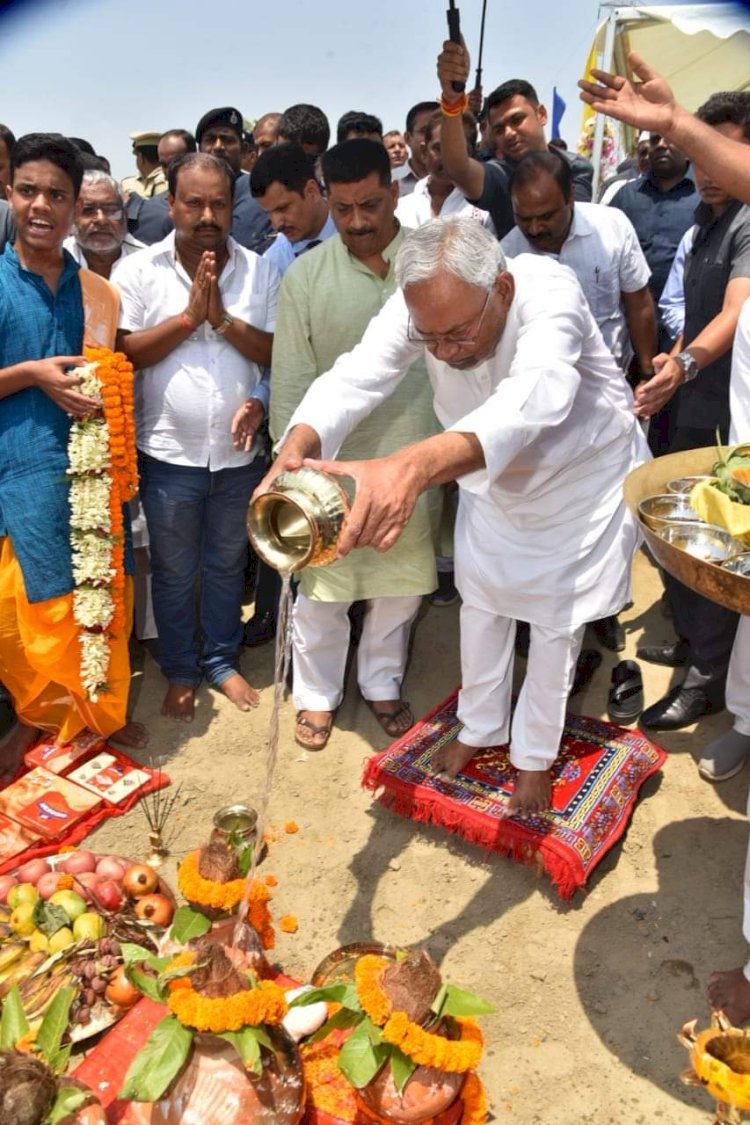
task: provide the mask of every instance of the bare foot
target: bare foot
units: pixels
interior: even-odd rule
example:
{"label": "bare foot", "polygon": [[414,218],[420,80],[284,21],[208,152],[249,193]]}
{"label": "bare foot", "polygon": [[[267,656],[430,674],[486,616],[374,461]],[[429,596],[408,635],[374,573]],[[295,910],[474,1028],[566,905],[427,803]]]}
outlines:
{"label": "bare foot", "polygon": [[149,733],[143,724],[136,722],[129,722],[109,736],[109,741],[120,744],[126,747],[134,749],[140,749],[145,748],[149,741]]}
{"label": "bare foot", "polygon": [[41,730],[17,722],[0,743],[0,781],[8,781],[14,778],[22,763],[24,755],[32,746],[41,734]]}
{"label": "bare foot", "polygon": [[750,1018],[750,985],[741,967],[733,970],[714,972],[710,977],[707,991],[710,1004],[715,1011],[722,1011],[733,1026],[740,1027]]}
{"label": "bare foot", "polygon": [[517,816],[522,817],[543,812],[549,808],[551,801],[551,775],[549,770],[532,771],[528,770],[518,770],[513,794],[509,800],[502,816],[507,817]]}
{"label": "bare foot", "polygon": [[454,739],[439,750],[432,759],[432,771],[435,775],[450,779],[455,778],[464,768],[475,754],[479,752],[479,748],[466,745],[458,739]]}
{"label": "bare foot", "polygon": [[215,686],[232,702],[242,711],[247,712],[259,705],[259,693],[244,678],[240,673],[234,673],[220,684]]}
{"label": "bare foot", "polygon": [[180,722],[189,723],[194,720],[195,700],[195,687],[182,683],[170,683],[162,705],[161,712],[165,716]]}

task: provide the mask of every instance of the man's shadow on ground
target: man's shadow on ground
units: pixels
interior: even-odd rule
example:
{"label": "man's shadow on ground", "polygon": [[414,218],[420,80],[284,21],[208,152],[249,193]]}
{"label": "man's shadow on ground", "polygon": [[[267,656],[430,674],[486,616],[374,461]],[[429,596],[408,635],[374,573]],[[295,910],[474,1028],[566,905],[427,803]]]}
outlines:
{"label": "man's shadow on ground", "polygon": [[660,830],[653,839],[659,882],[658,889],[627,896],[604,908],[589,921],[577,940],[574,965],[575,979],[583,1010],[603,1043],[630,1071],[645,1078],[682,1103],[710,1110],[710,1100],[700,1091],[687,1089],[678,1078],[688,1064],[688,1055],[675,1037],[684,1023],[697,1017],[700,1029],[708,1025],[711,1016],[705,990],[711,971],[743,965],[748,953],[741,934],[742,906],[742,879],[748,835],[747,826],[740,821],[702,817],[675,822]]}

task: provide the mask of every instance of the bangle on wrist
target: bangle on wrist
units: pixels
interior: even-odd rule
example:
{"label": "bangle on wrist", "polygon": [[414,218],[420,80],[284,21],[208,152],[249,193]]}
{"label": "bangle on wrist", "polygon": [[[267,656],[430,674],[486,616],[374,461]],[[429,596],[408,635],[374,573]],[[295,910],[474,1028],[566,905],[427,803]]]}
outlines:
{"label": "bangle on wrist", "polygon": [[196,326],[194,324],[186,314],[183,312],[178,315],[177,319],[182,326],[191,332],[194,331]]}
{"label": "bangle on wrist", "polygon": [[214,331],[218,334],[223,336],[234,323],[234,318],[229,313],[225,312],[219,325],[214,328]]}
{"label": "bangle on wrist", "polygon": [[441,92],[438,99],[442,114],[447,117],[460,117],[468,109],[469,103],[469,99],[468,94],[464,93],[460,95],[455,101],[448,101]]}

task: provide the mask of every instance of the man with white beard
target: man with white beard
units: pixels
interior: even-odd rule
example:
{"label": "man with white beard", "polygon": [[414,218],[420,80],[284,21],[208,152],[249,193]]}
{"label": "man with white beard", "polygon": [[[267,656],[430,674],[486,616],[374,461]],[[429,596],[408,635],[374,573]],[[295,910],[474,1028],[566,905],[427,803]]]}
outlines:
{"label": "man with white beard", "polygon": [[84,175],[76,207],[72,234],[63,243],[64,249],[69,251],[78,264],[93,271],[108,280],[112,280],[120,263],[130,254],[144,248],[144,244],[127,232],[125,207],[122,195],[116,181],[102,170],[87,170]]}
{"label": "man with white beard", "polygon": [[[396,542],[420,494],[429,487],[457,479],[460,496],[455,538],[456,582],[462,597],[461,622],[462,689],[458,700],[462,734],[435,756],[435,771],[453,778],[479,749],[510,742],[511,760],[519,773],[507,815],[540,813],[550,805],[552,765],[559,751],[568,696],[586,622],[618,612],[629,598],[631,557],[638,543],[638,530],[622,499],[622,480],[649,452],[632,411],[632,399],[572,274],[549,259],[523,256],[507,264],[496,239],[473,219],[459,218],[433,221],[407,236],[395,262],[398,291],[369,325],[361,343],[313,383],[288,425],[275,465],[260,486],[266,489],[279,470],[307,465],[355,478],[356,497],[339,542],[339,555],[366,544],[384,552]],[[422,351],[433,388],[435,412],[446,431],[365,463],[332,461],[348,432],[392,392]],[[531,622],[531,641],[526,678],[511,722],[513,644],[516,618]]]}

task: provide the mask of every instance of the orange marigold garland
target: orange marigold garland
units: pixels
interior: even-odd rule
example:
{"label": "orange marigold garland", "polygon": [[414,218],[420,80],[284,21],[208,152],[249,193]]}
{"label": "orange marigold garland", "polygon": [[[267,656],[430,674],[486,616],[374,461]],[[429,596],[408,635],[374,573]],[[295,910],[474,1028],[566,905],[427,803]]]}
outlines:
{"label": "orange marigold garland", "polygon": [[461,1118],[461,1125],[485,1125],[488,1113],[488,1102],[484,1086],[476,1073],[470,1072],[466,1078],[460,1096],[463,1106]]}
{"label": "orange marigold garland", "polygon": [[389,1018],[382,1029],[383,1039],[398,1048],[416,1064],[456,1073],[463,1073],[474,1069],[480,1061],[483,1050],[483,1036],[474,1019],[461,1018],[457,1021],[461,1029],[461,1039],[453,1040],[426,1031],[408,1018],[404,1012],[395,1011]]}
{"label": "orange marigold garland", "polygon": [[[204,878],[198,870],[199,850],[188,854],[178,868],[178,886],[185,898],[199,908],[202,906],[231,913],[243,901],[247,880],[241,878],[222,883]],[[273,948],[276,940],[268,903],[271,897],[270,890],[258,880],[254,880],[251,887],[247,918],[250,924],[260,936],[262,947],[267,950]]]}
{"label": "orange marigold garland", "polygon": [[182,1024],[203,1031],[218,1033],[238,1030],[246,1025],[279,1024],[287,1013],[287,1005],[283,989],[272,981],[260,981],[257,986],[225,997],[206,997],[193,988],[188,976],[168,982],[169,995],[166,1002],[170,1010]]}
{"label": "orange marigold garland", "polygon": [[74,579],[73,613],[80,630],[82,688],[94,703],[106,687],[112,644],[126,629],[123,512],[123,504],[132,498],[138,487],[133,398],[133,368],[124,355],[105,348],[84,348],[87,364],[75,372],[80,376],[79,391],[102,405],[102,415],[81,418],[72,422],[68,444],[70,488],[72,570]]}
{"label": "orange marigold garland", "polygon": [[363,1010],[376,1026],[383,1027],[391,1013],[391,1004],[380,984],[380,978],[388,963],[384,958],[369,954],[361,956],[357,961],[355,967],[355,983],[359,1002]]}

